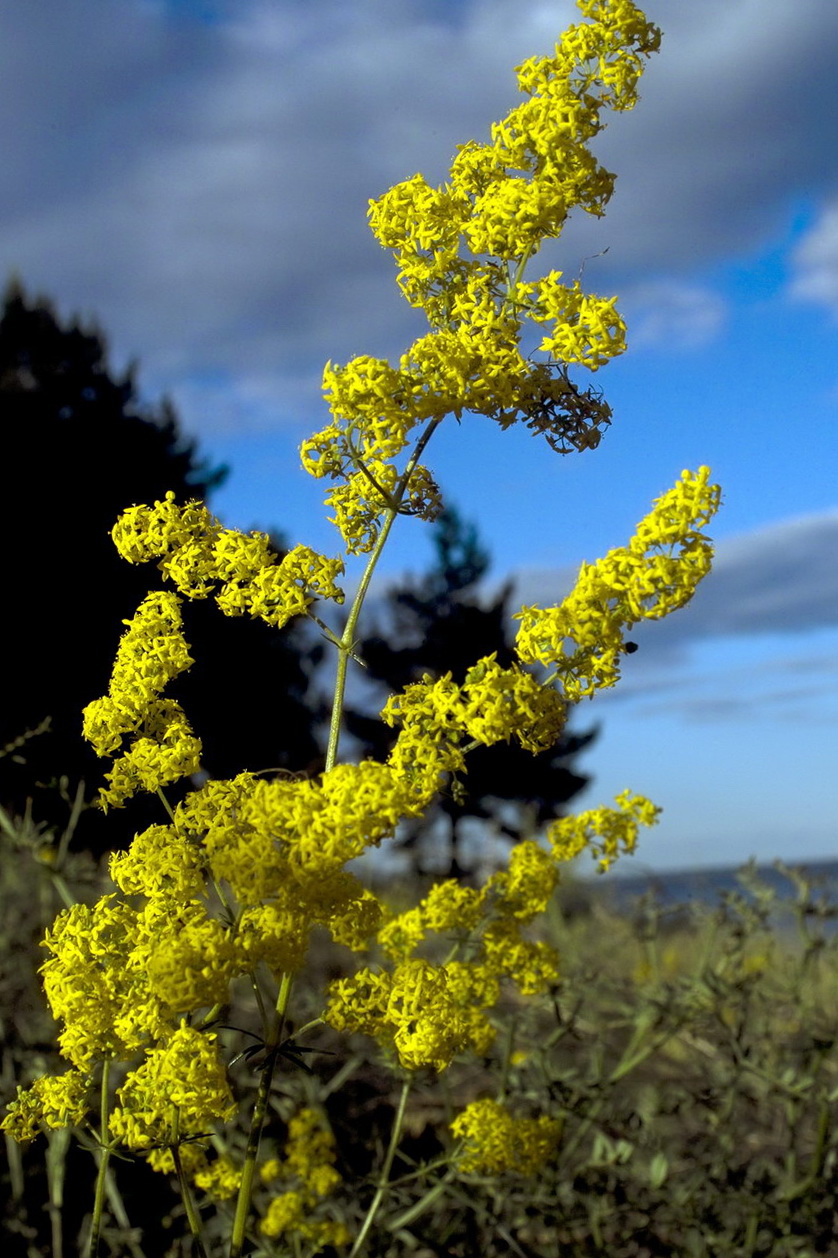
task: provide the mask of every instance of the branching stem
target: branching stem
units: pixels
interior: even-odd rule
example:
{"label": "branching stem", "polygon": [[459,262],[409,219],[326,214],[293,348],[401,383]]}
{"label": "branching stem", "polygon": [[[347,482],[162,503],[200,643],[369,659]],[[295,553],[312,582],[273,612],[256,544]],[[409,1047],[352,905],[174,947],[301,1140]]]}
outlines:
{"label": "branching stem", "polygon": [[257,1156],[266,1113],[277,1055],[275,1050],[282,1041],[286,1014],[292,983],[291,974],[283,974],[277,999],[273,1029],[266,1046],[268,1051],[262,1069],[259,1087],[255,1103],[237,1202],[230,1248],[230,1258],[240,1258],[249,1214]]}
{"label": "branching stem", "polygon": [[106,1058],[103,1063],[100,1097],[100,1133],[99,1156],[93,1214],[88,1251],[89,1258],[98,1258],[102,1220],[111,1150],[110,1146],[107,1142],[110,1068],[110,1059]]}
{"label": "branching stem", "polygon": [[379,534],[371,552],[352,604],[342,636],[338,643],[339,649],[329,737],[325,768],[328,772],[336,763],[343,713],[348,664],[355,645],[355,633],[360,615],[374,571],[408,488],[410,478],[433,433],[442,421],[442,416],[430,420],[417,444],[393,494],[394,505],[386,509]]}
{"label": "branching stem", "polygon": [[401,1137],[407,1101],[411,1084],[410,1076],[406,1075],[403,1082],[398,1108],[394,1120],[389,1144],[382,1168],[377,1189],[360,1230],[350,1251],[349,1258],[357,1258],[362,1251],[364,1243],[380,1205],[388,1189],[390,1174],[396,1151]]}

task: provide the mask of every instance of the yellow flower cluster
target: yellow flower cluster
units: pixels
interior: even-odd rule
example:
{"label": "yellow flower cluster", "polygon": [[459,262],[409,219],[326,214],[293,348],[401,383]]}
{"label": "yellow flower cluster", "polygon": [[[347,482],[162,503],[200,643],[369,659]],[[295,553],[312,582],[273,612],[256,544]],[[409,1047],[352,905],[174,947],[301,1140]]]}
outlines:
{"label": "yellow flower cluster", "polygon": [[554,321],[553,333],[542,340],[538,348],[565,362],[577,362],[595,370],[625,349],[625,325],[615,309],[616,298],[605,300],[584,295],[577,280],[571,287],[560,284],[561,273],[553,271],[536,285],[537,294],[531,318],[538,322]]}
{"label": "yellow flower cluster", "polygon": [[466,738],[486,746],[515,737],[525,749],[538,752],[556,744],[567,721],[567,706],[555,690],[543,684],[517,666],[501,668],[494,653],[477,661],[460,686],[447,674],[437,680],[427,677],[390,697],[380,715],[388,724],[400,727],[399,735],[387,761],[402,781],[409,783],[422,807],[436,794],[443,774],[461,771],[466,767],[462,746]]}
{"label": "yellow flower cluster", "polygon": [[592,564],[583,564],[574,589],[560,605],[552,608],[526,607],[515,617],[522,622],[517,635],[517,652],[521,661],[554,665],[568,700],[573,701],[615,684],[620,675],[619,660],[625,649],[623,632],[642,619],[658,619],[685,605],[692,597],[699,582],[711,569],[712,542],[700,531],[718,510],[721,492],[718,486],[709,482],[710,470],[702,466],[696,474],[685,469],[675,486],[655,501],[653,510],[639,524],[628,546],[614,550]]}
{"label": "yellow flower cluster", "polygon": [[331,985],[325,1018],[335,1029],[370,1035],[384,1046],[394,1048],[403,1067],[413,1070],[427,1067],[444,1070],[458,1052],[486,1053],[496,1034],[478,1005],[464,1002],[463,984],[455,982],[462,975],[450,974],[446,966],[436,966],[419,958],[398,963],[392,972],[375,972],[366,967],[350,978],[338,980]]}
{"label": "yellow flower cluster", "polygon": [[[601,111],[632,109],[643,60],[659,47],[660,33],[629,0],[580,4],[590,23],[571,27],[551,57],[532,58],[518,68],[518,84],[527,99],[491,128],[491,143],[469,142],[458,149],[447,183],[433,188],[420,173],[398,184],[369,205],[370,227],[382,246],[395,252],[400,286],[409,303],[425,311],[430,328],[403,353],[397,366],[363,354],[343,366],[327,363],[322,383],[334,420],[300,448],[304,468],[313,475],[342,481],[327,498],[350,553],[372,549],[385,514],[409,511],[430,519],[438,509],[438,491],[424,470],[409,464],[403,475],[395,467],[416,426],[468,411],[486,414],[505,425],[522,418],[560,449],[596,445],[600,426],[610,420],[608,408],[570,386],[565,368],[574,363],[595,370],[625,350],[625,327],[611,299],[582,294],[579,283],[565,285],[555,270],[536,282],[523,282],[523,271],[544,240],[557,237],[574,207],[601,216],[615,180],[592,156],[588,144],[604,126]],[[522,325],[526,318],[551,325],[539,348],[550,356],[548,363],[534,364],[520,353]]]}
{"label": "yellow flower cluster", "polygon": [[214,1036],[182,1024],[165,1044],[149,1050],[142,1065],[132,1071],[117,1093],[118,1104],[110,1116],[109,1127],[112,1135],[129,1148],[140,1150],[162,1145],[172,1145],[183,1139],[206,1134],[214,1121],[229,1121],[236,1111],[223,1064],[219,1058]]}
{"label": "yellow flower cluster", "polygon": [[318,1249],[329,1245],[340,1247],[348,1244],[351,1238],[345,1224],[331,1219],[312,1217],[319,1206],[343,1181],[334,1166],[336,1154],[334,1136],[326,1124],[325,1117],[312,1108],[303,1108],[293,1117],[289,1124],[284,1160],[273,1159],[265,1163],[261,1171],[262,1181],[267,1185],[278,1179],[296,1180],[299,1186],[274,1196],[259,1227],[263,1234],[275,1239],[292,1235],[298,1240],[305,1240]]}
{"label": "yellow flower cluster", "polygon": [[[388,919],[378,932],[378,943],[394,965],[393,972],[376,972],[368,968],[332,985],[325,1019],[338,1029],[359,1031],[374,1037],[383,1047],[395,1049],[402,1067],[445,1069],[458,1052],[487,1053],[496,1035],[487,1013],[499,1001],[502,979],[510,979],[525,995],[541,992],[558,979],[558,956],[549,944],[524,939],[520,927],[544,911],[558,880],[557,859],[533,842],[523,842],[512,851],[508,872],[493,875],[479,892],[450,880],[435,884],[418,906]],[[467,947],[467,960],[452,959],[438,966],[414,955],[431,934],[441,935]]]}
{"label": "yellow flower cluster", "polygon": [[[241,1182],[241,1168],[226,1154],[209,1161],[201,1149],[195,1149],[200,1156],[195,1159],[195,1166],[189,1170],[196,1185],[211,1196],[219,1200],[228,1200],[238,1193]],[[196,1146],[186,1146],[191,1149]]]}
{"label": "yellow flower cluster", "polygon": [[[317,596],[343,602],[343,591],[334,583],[344,568],[342,559],[329,560],[304,546],[295,547],[279,562],[266,534],[246,534],[223,528],[201,503],[191,502],[179,507],[171,491],[160,501],[126,510],[112,530],[115,544],[126,561],[137,563],[159,558],[158,568],[188,598],[205,598],[217,584],[216,601],[226,615],[250,614],[280,628],[293,616],[306,614]],[[193,664],[183,637],[179,597],[172,592],[150,593],[131,620],[119,646],[108,695],[89,704],[84,711],[84,734],[100,756],[113,753],[127,736],[132,744],[115,762],[99,801],[103,807],[120,805],[138,790],[152,791],[199,771],[201,747],[178,703],[159,697],[166,683]]]}
{"label": "yellow flower cluster", "polygon": [[54,1016],[63,1026],[59,1038],[62,1053],[80,1070],[90,1070],[97,1059],[130,1060],[140,1050],[171,1037],[180,1015],[225,999],[231,978],[252,968],[246,940],[208,913],[206,902],[163,893],[152,896],[140,909],[112,895],[103,896],[94,906],[76,905],[59,915],[44,941],[52,954],[42,967],[44,986]]}
{"label": "yellow flower cluster", "polygon": [[119,805],[139,789],[151,791],[199,770],[201,747],[178,703],[159,697],[166,684],[193,663],[183,636],[179,601],[174,594],[163,591],[147,595],[131,620],[124,622],[128,627],[119,644],[108,695],[84,708],[83,733],[100,756],[113,754],[127,736],[132,744],[116,761],[108,778],[111,787],[100,794],[101,805]]}
{"label": "yellow flower cluster", "polygon": [[[116,1124],[127,1140],[161,1139],[163,1104],[149,1108],[153,1089],[165,1079],[167,1047],[178,1031],[178,1017],[226,998],[230,980],[264,962],[276,973],[300,968],[312,926],[319,923],[357,951],[375,934],[394,968],[380,973],[366,969],[332,987],[325,1017],[338,1029],[364,1031],[396,1051],[404,1067],[443,1069],[459,1051],[487,1052],[495,1033],[488,1016],[507,977],[525,994],[544,990],[558,975],[555,952],[523,938],[520,928],[543,911],[558,877],[556,865],[590,846],[605,869],[620,850],[633,851],[639,826],[653,823],[658,812],[649,801],[625,792],[614,809],[599,809],[556,821],[548,829],[549,853],[529,842],[514,849],[506,872],[494,875],[480,891],[445,882],[432,889],[420,906],[382,924],[382,905],[344,867],[349,860],[393,832],[400,818],[419,814],[433,798],[444,773],[465,768],[465,739],[488,743],[513,736],[537,751],[560,735],[566,715],[566,701],[518,668],[503,669],[492,655],[477,662],[459,687],[449,677],[423,680],[390,699],[384,714],[401,729],[388,763],[339,764],[316,780],[264,781],[246,773],[229,782],[209,782],[178,806],[173,826],[155,826],[137,836],[129,852],[112,857],[112,875],[122,894],[144,896],[146,903],[135,908],[113,896],[62,913],[45,940],[52,954],[44,967],[44,983],[55,1015],[63,1024],[60,1047],[77,1072],[38,1083],[20,1096],[6,1121],[6,1129],[30,1139],[38,1122],[78,1121],[90,1071],[97,1058],[127,1059],[143,1048],[152,1062],[134,1085],[128,1075]],[[662,497],[626,552],[635,555],[666,542],[689,556],[684,571],[696,580],[710,547],[696,531],[715,509],[717,493],[703,470]],[[123,650],[116,673],[131,696],[158,687],[187,659],[185,643],[175,649],[162,631],[151,637],[157,651]],[[470,940],[469,957],[436,966],[414,955],[431,932]],[[240,907],[227,926],[209,914],[203,894],[207,877],[229,888]],[[172,604],[149,602],[149,624],[170,628]],[[663,595],[681,600],[684,586],[669,567]],[[168,1154],[157,1152],[161,1170],[171,1165]],[[131,1119],[135,1107],[151,1119]],[[203,1056],[216,1061],[211,1044]]]}
{"label": "yellow flower cluster", "polygon": [[[464,888],[435,888],[420,907],[382,925],[381,903],[345,870],[346,863],[393,833],[400,820],[419,815],[432,801],[446,774],[465,771],[468,745],[514,738],[533,752],[552,745],[565,727],[567,700],[518,666],[501,669],[494,654],[477,661],[459,686],[449,675],[412,684],[389,700],[382,715],[400,731],[386,763],[337,764],[316,779],[266,781],[245,773],[230,782],[209,782],[177,807],[174,826],[153,826],[112,862],[112,876],[122,892],[147,897],[140,910],[106,897],[95,908],[72,910],[47,939],[54,955],[45,968],[45,981],[56,1016],[63,1022],[62,1049],[82,1069],[101,1054],[123,1057],[172,1033],[173,1020],[185,1012],[225,1000],[230,980],[264,962],[276,973],[298,970],[304,960],[312,925],[321,924],[354,949],[376,934],[395,968],[391,974],[362,973],[331,993],[328,1018],[337,1026],[365,1030],[395,1047],[404,1065],[446,1065],[455,1053],[489,1043],[493,1032],[486,1016],[505,977],[526,993],[542,990],[558,976],[555,953],[522,937],[520,928],[543,910],[557,879],[555,864],[590,846],[604,869],[620,850],[633,851],[639,825],[653,823],[657,809],[640,797],[620,796],[618,806],[556,821],[547,831],[552,855],[529,843],[514,850],[507,873],[494,875],[479,894]],[[558,669],[569,699],[574,697],[572,667],[582,676],[580,661],[639,614],[657,615],[684,602],[709,563],[709,543],[699,531],[716,508],[718,495],[704,468],[661,497],[626,549],[587,569],[601,574],[593,599],[587,577],[561,607],[541,613],[525,610],[518,653],[562,665],[551,635],[557,625],[577,646],[569,667]],[[183,641],[172,641],[177,610],[173,594],[148,601],[146,640],[129,628],[114,674],[138,713],[144,700],[190,659]],[[415,956],[428,933],[461,932],[465,927],[479,940],[468,962],[433,968]],[[234,929],[210,916],[203,895],[207,878],[229,890],[239,907]],[[425,1015],[417,1022],[402,994],[412,986],[423,993]],[[100,746],[109,746],[113,731],[102,724]]]}
{"label": "yellow flower cluster", "polygon": [[205,890],[206,855],[199,843],[192,841],[169,826],[155,825],[136,835],[129,851],[113,853],[110,859],[110,875],[117,887],[126,895],[141,894],[149,898],[158,895],[168,895],[181,902],[199,898]]}
{"label": "yellow flower cluster", "polygon": [[504,1106],[488,1097],[469,1104],[451,1123],[452,1134],[465,1142],[465,1149],[459,1162],[461,1172],[494,1175],[510,1172],[526,1175],[534,1175],[546,1164],[556,1150],[561,1130],[561,1122],[544,1116],[537,1118],[514,1118]]}
{"label": "yellow flower cluster", "polygon": [[427,520],[435,520],[443,507],[438,487],[427,468],[421,465],[414,467],[403,487],[397,488],[398,476],[396,467],[379,459],[369,459],[359,470],[349,475],[344,483],[332,488],[324,502],[336,513],[330,518],[339,528],[349,553],[360,554],[370,551],[378,540],[382,515],[391,508]]}
{"label": "yellow flower cluster", "polygon": [[168,1027],[158,1002],[152,1000],[142,962],[136,952],[141,926],[134,909],[110,894],[91,906],[78,904],[60,914],[43,940],[52,955],[42,967],[44,988],[55,1018],[64,1025],[58,1039],[62,1053],[79,1070],[90,1071],[97,1060],[112,1058],[128,1059],[147,1042],[150,1031],[165,1034]]}
{"label": "yellow flower cluster", "polygon": [[660,811],[650,800],[626,790],[615,798],[617,809],[603,807],[560,819],[548,825],[547,838],[555,859],[562,861],[571,860],[587,848],[598,858],[600,872],[605,872],[617,857],[621,849],[628,854],[633,853],[636,847],[639,825],[650,826],[656,824]]}
{"label": "yellow flower cluster", "polygon": [[317,596],[343,602],[343,591],[334,583],[345,567],[340,559],[329,560],[305,546],[296,546],[279,561],[267,535],[223,528],[202,503],[191,502],[179,507],[171,490],[152,506],[138,505],[125,511],[111,532],[119,553],[131,564],[159,558],[158,568],[188,598],[204,598],[220,585],[214,597],[225,615],[251,615],[279,628],[294,616],[305,614]]}
{"label": "yellow flower cluster", "polygon": [[30,1089],[18,1087],[16,1097],[9,1105],[1,1128],[17,1142],[24,1143],[36,1138],[41,1123],[52,1130],[82,1124],[88,1113],[88,1100],[92,1082],[89,1074],[74,1068],[59,1076],[43,1076],[35,1080]]}

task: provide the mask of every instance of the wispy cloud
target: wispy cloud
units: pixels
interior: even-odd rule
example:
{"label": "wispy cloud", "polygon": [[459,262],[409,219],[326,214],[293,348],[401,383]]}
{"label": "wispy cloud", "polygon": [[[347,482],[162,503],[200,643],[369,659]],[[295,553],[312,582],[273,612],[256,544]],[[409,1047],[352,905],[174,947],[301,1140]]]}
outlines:
{"label": "wispy cloud", "polygon": [[836,640],[833,634],[829,644],[813,639],[808,651],[788,653],[788,644],[774,642],[767,655],[723,665],[703,663],[676,673],[658,674],[657,683],[640,674],[630,680],[621,698],[635,700],[637,714],[646,718],[677,715],[680,720],[698,724],[729,722],[779,721],[788,726],[835,726],[838,721],[838,668],[835,655]]}
{"label": "wispy cloud", "polygon": [[706,287],[671,279],[663,279],[627,287],[620,296],[620,310],[629,320],[631,349],[664,345],[671,349],[692,349],[706,346],[716,340],[724,328],[727,312],[724,297]]}
{"label": "wispy cloud", "polygon": [[[787,520],[717,543],[712,571],[701,583],[687,607],[644,630],[654,634],[657,645],[673,649],[698,639],[763,635],[791,635],[838,627],[838,510]],[[572,588],[576,570],[523,569],[515,576],[516,600],[548,607]],[[644,632],[642,624],[632,631],[635,636]]]}
{"label": "wispy cloud", "polygon": [[691,637],[726,637],[800,634],[838,626],[838,514],[838,510],[782,521],[741,536],[721,541],[717,546],[714,567],[687,608],[661,625],[662,630],[671,622],[677,635],[676,621],[685,622],[682,632]]}
{"label": "wispy cloud", "polygon": [[792,275],[789,287],[790,295],[795,298],[816,302],[828,306],[834,315],[838,316],[838,198],[834,198],[825,205],[815,221],[799,241],[792,254]]}

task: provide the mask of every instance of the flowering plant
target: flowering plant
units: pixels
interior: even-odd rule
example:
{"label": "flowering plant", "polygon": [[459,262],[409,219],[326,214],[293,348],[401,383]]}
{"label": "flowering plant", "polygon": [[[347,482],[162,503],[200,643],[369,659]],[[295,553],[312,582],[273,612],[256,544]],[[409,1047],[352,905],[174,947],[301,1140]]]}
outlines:
{"label": "flowering plant", "polygon": [[[626,791],[611,806],[556,820],[547,828],[546,845],[523,840],[481,888],[441,881],[415,906],[397,914],[346,866],[393,834],[400,821],[421,815],[476,747],[514,738],[534,753],[556,744],[574,704],[617,682],[630,626],[684,606],[711,565],[711,545],[703,530],[720,502],[707,468],[687,472],[656,500],[627,545],[582,568],[572,593],[553,608],[525,607],[518,616],[517,663],[502,669],[494,656],[476,660],[463,681],[429,676],[390,697],[381,715],[398,733],[385,762],[339,759],[344,694],[359,618],[378,559],[398,515],[435,519],[441,495],[422,457],[445,417],[472,411],[507,427],[521,421],[561,453],[595,447],[612,414],[599,394],[570,380],[573,365],[595,371],[625,349],[625,327],[612,299],[587,294],[556,271],[526,278],[542,242],[558,236],[571,209],[602,215],[615,181],[588,149],[606,109],[632,109],[644,60],[659,45],[660,33],[629,0],[578,0],[586,22],[570,27],[551,56],[531,58],[516,70],[524,101],[491,129],[491,143],[460,146],[446,183],[435,189],[417,174],[370,203],[374,235],[395,254],[401,291],[428,319],[428,329],[393,363],[365,355],[323,371],[331,422],[301,446],[303,467],[329,484],[326,500],[348,556],[368,556],[340,636],[316,612],[317,600],[343,604],[344,561],[298,545],[279,562],[266,537],[224,528],[200,502],[176,503],[174,496],[126,510],[113,528],[114,543],[128,563],[154,562],[169,586],[147,595],[119,643],[108,694],[86,707],[83,731],[99,754],[113,760],[99,803],[115,809],[140,790],[159,794],[165,817],[110,859],[113,892],[61,912],[47,935],[43,979],[69,1069],[20,1091],[2,1125],[19,1142],[40,1131],[74,1125],[94,1133],[100,1175],[89,1245],[97,1250],[109,1164],[117,1149],[145,1157],[156,1171],[177,1175],[191,1232],[203,1254],[201,1209],[231,1201],[231,1255],[283,1238],[314,1253],[325,1245],[361,1250],[386,1193],[409,1087],[419,1071],[443,1072],[460,1055],[488,1053],[497,1033],[495,1012],[504,987],[528,996],[547,990],[559,975],[556,951],[526,931],[547,906],[563,863],[590,847],[604,870],[658,814],[652,802]],[[316,778],[266,778],[252,771],[197,786],[173,809],[163,788],[200,772],[202,746],[166,686],[193,662],[181,628],[181,600],[213,597],[223,614],[257,616],[278,629],[301,614],[315,619],[338,653],[326,767]],[[373,1037],[405,1084],[376,1194],[354,1238],[330,1208],[340,1186],[331,1134],[322,1112],[309,1105],[290,1119],[284,1151],[257,1167],[259,1145],[278,1064],[303,1065],[305,1027],[290,1034],[293,989],[317,926],[366,962],[325,990],[317,1023]],[[500,1097],[466,1105],[450,1124],[457,1173],[535,1173],[555,1148],[560,1124],[549,1114],[518,1114]],[[221,1033],[242,979],[253,991],[263,1026],[255,1048],[265,1053],[246,1146],[238,1163],[221,1133],[236,1113],[232,1066]],[[542,327],[540,362],[520,352],[527,321]],[[433,940],[451,943],[443,960],[428,959]]]}

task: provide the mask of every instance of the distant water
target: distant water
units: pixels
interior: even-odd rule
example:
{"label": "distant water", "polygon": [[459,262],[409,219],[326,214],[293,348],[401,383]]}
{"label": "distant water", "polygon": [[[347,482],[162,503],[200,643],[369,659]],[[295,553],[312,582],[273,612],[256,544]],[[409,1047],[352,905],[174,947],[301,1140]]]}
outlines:
{"label": "distant water", "polygon": [[[752,875],[776,893],[780,906],[780,917],[790,919],[790,908],[798,896],[798,891],[792,878],[773,865],[744,865],[653,872],[627,875],[612,873],[584,879],[582,886],[597,896],[601,896],[619,911],[631,910],[642,897],[651,896],[662,909],[671,909],[681,905],[717,906],[725,893],[737,893],[749,900],[753,898],[747,884]],[[823,901],[835,910],[835,919],[824,923],[828,933],[838,930],[838,861],[818,861],[784,862],[785,869],[802,874],[811,885],[810,898],[815,902]]]}

